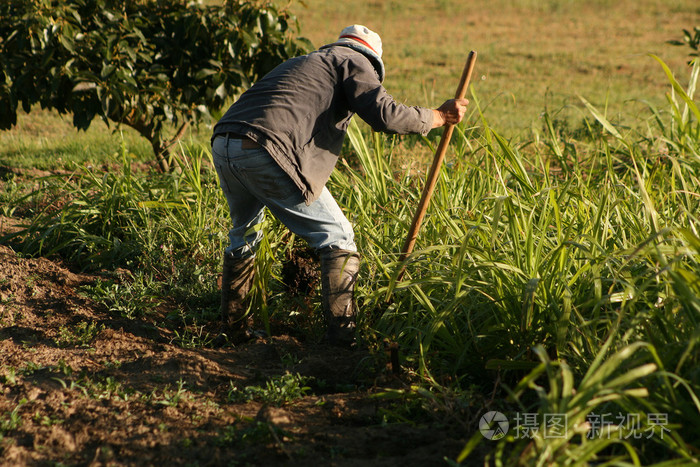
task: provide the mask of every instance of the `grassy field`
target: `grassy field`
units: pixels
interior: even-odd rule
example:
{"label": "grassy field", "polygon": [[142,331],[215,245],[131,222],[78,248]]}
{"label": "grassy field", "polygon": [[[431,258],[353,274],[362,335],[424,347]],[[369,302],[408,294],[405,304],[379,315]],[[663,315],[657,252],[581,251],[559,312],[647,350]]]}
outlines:
{"label": "grassy field", "polygon": [[[574,130],[583,124],[579,94],[601,108],[609,108],[610,118],[631,126],[644,127],[645,121],[636,118],[647,102],[657,105],[665,102],[666,82],[659,65],[647,55],[658,54],[683,80],[687,53],[683,48],[665,44],[669,39],[679,39],[683,28],[691,28],[700,22],[700,8],[694,0],[557,1],[505,0],[462,2],[442,0],[431,2],[406,2],[361,0],[352,3],[309,0],[289,6],[301,21],[302,33],[317,47],[334,40],[343,27],[352,23],[364,23],[381,34],[384,44],[384,60],[387,68],[386,87],[400,102],[433,107],[453,96],[468,52],[475,49],[479,56],[472,86],[490,123],[507,137],[529,138],[533,129],[538,132],[543,128],[541,114],[546,109],[558,123]],[[0,133],[0,163],[45,168],[62,166],[72,160],[82,162],[102,158],[125,139],[131,151],[141,159],[149,160],[149,147],[129,127],[113,134],[97,119],[86,133],[79,133],[73,128],[70,117],[35,109],[30,116],[20,115],[18,127]],[[185,143],[206,144],[210,129],[205,125],[188,133]]]}
{"label": "grassy field", "polygon": [[[398,255],[423,186],[424,164],[437,140],[380,136],[354,124],[329,188],[354,225],[363,261],[357,294],[361,353],[334,354],[313,345],[321,333],[318,297],[290,289],[287,265],[299,260],[304,245],[273,218],[264,222],[265,240],[257,256],[252,308],[258,324],[272,335],[244,345],[213,349],[218,304],[215,284],[229,221],[208,153],[205,128],[191,134],[181,152],[182,172],[161,175],[132,162],[149,157],[140,141],[127,132],[124,139],[98,126],[79,136],[48,111],[25,115],[17,129],[0,134],[2,261],[0,265],[0,351],[7,356],[0,371],[0,450],[7,459],[37,462],[133,464],[144,458],[149,462],[271,464],[424,465],[687,465],[700,463],[700,171],[700,112],[696,95],[700,66],[687,67],[689,50],[664,44],[700,21],[697,2],[528,1],[410,4],[391,2],[328,3],[314,0],[295,6],[304,30],[316,46],[332,40],[346,23],[363,22],[383,34],[388,87],[400,101],[434,106],[452,95],[468,49],[479,52],[473,102],[465,122],[458,126],[414,252],[403,265]],[[72,160],[82,163],[69,172],[35,173],[17,167],[61,168]],[[509,420],[508,428],[487,421]]]}
{"label": "grassy field", "polygon": [[627,1],[531,0],[504,0],[459,2],[442,0],[415,2],[361,0],[356,2],[326,2],[319,0],[304,1],[307,7],[293,6],[303,26],[303,33],[317,46],[333,41],[345,24],[364,23],[383,37],[384,59],[387,70],[386,87],[402,102],[431,106],[453,96],[468,52],[473,49],[480,55],[475,73],[474,89],[485,108],[485,114],[494,127],[509,134],[522,134],[532,127],[541,128],[540,114],[546,107],[553,115],[562,110],[561,118],[578,125],[581,119],[579,93],[601,108],[607,102],[613,114],[630,124],[637,122],[636,115],[643,104],[628,102],[647,99],[656,104],[663,103],[666,83],[658,65],[646,55],[657,54],[676,72],[681,72],[687,59],[687,51],[665,44],[667,40],[681,37],[681,28],[691,28],[700,21],[700,6],[693,0],[668,1],[656,0]]}

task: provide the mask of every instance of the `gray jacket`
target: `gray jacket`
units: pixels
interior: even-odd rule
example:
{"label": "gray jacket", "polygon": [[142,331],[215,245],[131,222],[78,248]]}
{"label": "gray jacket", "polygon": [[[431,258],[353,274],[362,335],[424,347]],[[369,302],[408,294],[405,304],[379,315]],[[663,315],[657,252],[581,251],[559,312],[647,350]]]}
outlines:
{"label": "gray jacket", "polygon": [[376,131],[401,134],[416,133],[426,135],[432,127],[433,115],[430,109],[407,106],[396,102],[387,92],[380,82],[379,71],[368,57],[354,49],[340,45],[324,47],[307,55],[290,59],[277,67],[240,96],[214,127],[213,137],[230,132],[247,137],[261,144],[300,189],[308,205],[318,198],[337,161],[351,117],[356,113]]}

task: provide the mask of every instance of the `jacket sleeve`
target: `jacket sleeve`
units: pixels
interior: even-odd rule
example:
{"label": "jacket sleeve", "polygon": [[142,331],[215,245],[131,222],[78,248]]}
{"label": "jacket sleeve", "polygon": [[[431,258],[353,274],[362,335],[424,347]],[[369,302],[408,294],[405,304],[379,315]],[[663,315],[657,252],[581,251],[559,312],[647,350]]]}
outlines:
{"label": "jacket sleeve", "polygon": [[342,66],[341,79],[341,85],[350,109],[358,115],[376,131],[381,132],[403,134],[415,133],[426,135],[432,127],[433,119],[433,113],[431,109],[415,106],[407,106],[396,102],[393,98],[380,83],[377,75],[368,59],[358,53],[356,58],[346,60]]}

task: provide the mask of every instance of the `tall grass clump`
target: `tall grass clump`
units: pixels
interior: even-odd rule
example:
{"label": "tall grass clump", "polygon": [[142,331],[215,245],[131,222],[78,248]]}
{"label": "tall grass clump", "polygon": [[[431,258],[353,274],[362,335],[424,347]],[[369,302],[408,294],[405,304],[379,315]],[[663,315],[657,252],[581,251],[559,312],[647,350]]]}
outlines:
{"label": "tall grass clump", "polygon": [[[228,213],[214,171],[208,168],[209,153],[201,149],[176,155],[181,170],[168,174],[133,169],[129,151],[124,145],[112,160],[101,166],[78,165],[68,174],[53,175],[42,178],[38,189],[13,201],[13,206],[29,206],[24,228],[3,240],[13,242],[22,253],[29,255],[60,256],[78,269],[96,271],[124,268],[133,271],[134,283],[148,297],[163,293],[180,299],[198,301],[202,293],[213,294],[223,245],[226,238]],[[101,284],[97,289],[110,292],[117,284]]]}
{"label": "tall grass clump", "polygon": [[[463,388],[476,385],[487,391],[500,382],[502,388],[515,387],[503,410],[522,408],[542,414],[553,408],[571,414],[576,424],[595,409],[626,413],[667,414],[674,435],[647,446],[634,438],[590,445],[584,459],[594,461],[606,455],[619,455],[635,462],[659,460],[671,455],[695,460],[700,414],[699,387],[700,294],[698,216],[700,200],[699,115],[693,96],[698,78],[698,65],[693,68],[688,86],[683,88],[661,61],[672,85],[668,109],[651,108],[646,133],[625,133],[583,97],[587,132],[578,140],[555,132],[546,114],[544,132],[524,143],[506,140],[482,118],[477,120],[478,99],[473,95],[473,127],[459,127],[452,162],[443,169],[414,253],[407,260],[407,278],[399,281],[397,258],[421,191],[420,180],[392,167],[393,140],[374,135],[365,138],[353,127],[350,140],[361,167],[354,169],[350,163],[332,179],[345,207],[353,217],[366,261],[363,282],[372,288],[361,290],[359,299],[371,334],[397,340],[405,358],[404,363],[433,382],[454,380]],[[525,463],[550,464],[573,454],[573,444],[584,443],[585,426],[572,427],[572,438],[557,446],[545,442],[529,445]],[[572,396],[592,380],[597,380],[594,399]],[[569,389],[547,395],[556,383]],[[550,383],[535,383],[546,370]]]}
{"label": "tall grass clump", "polygon": [[[8,194],[7,210],[20,210],[26,223],[21,229],[4,237],[1,241],[12,242],[24,255],[60,256],[75,268],[96,272],[127,270],[128,281],[102,279],[94,286],[86,287],[87,293],[102,302],[111,310],[129,318],[147,314],[159,304],[170,302],[190,324],[215,319],[218,312],[217,278],[230,224],[230,218],[208,150],[183,148],[172,156],[179,169],[167,174],[132,167],[133,157],[124,143],[120,151],[101,166],[75,164],[71,173],[43,177],[34,183],[39,187],[26,193]],[[279,263],[289,248],[283,226],[272,218],[260,227],[268,231],[258,253],[257,274],[251,303],[265,327],[269,328],[269,299],[282,293],[279,276]]]}

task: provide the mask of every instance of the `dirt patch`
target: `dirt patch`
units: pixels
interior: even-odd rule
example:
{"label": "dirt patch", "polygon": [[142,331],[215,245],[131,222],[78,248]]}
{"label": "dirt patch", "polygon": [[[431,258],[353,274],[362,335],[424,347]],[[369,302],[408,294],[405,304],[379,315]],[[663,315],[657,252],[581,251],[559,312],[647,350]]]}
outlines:
{"label": "dirt patch", "polygon": [[7,246],[0,248],[0,465],[39,465],[59,463],[74,465],[149,465],[163,463],[197,465],[405,465],[446,465],[444,457],[455,459],[464,445],[467,434],[434,418],[402,424],[394,414],[397,401],[374,397],[388,388],[403,388],[406,382],[386,372],[384,357],[361,351],[347,351],[309,343],[287,335],[260,338],[235,348],[183,348],[174,344],[172,331],[153,322],[129,320],[113,314],[81,293],[81,287],[96,282],[97,276],[75,273],[58,260],[21,258]]}

